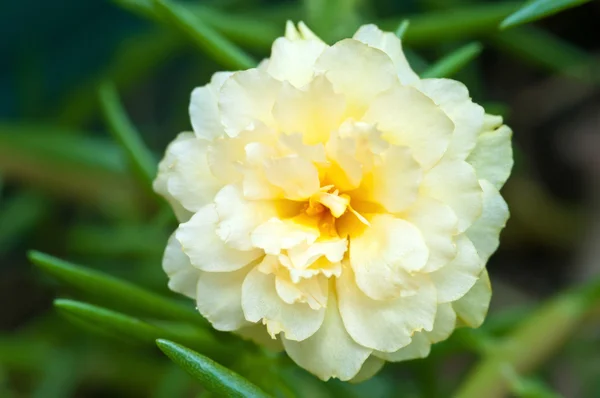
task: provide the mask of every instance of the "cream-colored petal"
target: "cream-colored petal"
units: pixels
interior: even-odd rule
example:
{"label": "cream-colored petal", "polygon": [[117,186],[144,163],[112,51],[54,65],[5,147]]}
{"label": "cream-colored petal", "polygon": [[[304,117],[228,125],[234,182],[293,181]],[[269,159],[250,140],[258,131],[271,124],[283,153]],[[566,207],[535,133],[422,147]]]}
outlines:
{"label": "cream-colored petal", "polygon": [[216,329],[222,331],[232,331],[249,325],[244,316],[242,308],[242,284],[247,274],[255,265],[248,265],[241,269],[230,272],[206,272],[200,271],[200,277],[198,278],[196,300],[197,309],[212,325]]}
{"label": "cream-colored petal", "polygon": [[418,81],[419,77],[411,68],[403,52],[401,41],[394,33],[381,31],[376,25],[368,24],[360,27],[353,37],[353,39],[360,41],[370,46],[381,50],[387,54],[393,62],[396,68],[397,74],[401,82],[406,85],[412,84]]}
{"label": "cream-colored petal", "polygon": [[478,328],[483,323],[489,307],[492,293],[492,289],[487,270],[484,270],[481,274],[478,280],[468,293],[458,300],[452,303],[452,306],[456,313],[458,319],[461,323],[474,328]]}
{"label": "cream-colored petal", "polygon": [[413,156],[425,169],[431,168],[445,153],[450,142],[455,125],[434,101],[412,86],[406,86],[396,83],[388,90],[382,93],[372,100],[367,111],[362,120],[366,122],[376,124],[378,129],[383,132],[383,138],[395,145],[402,145],[410,148]]}
{"label": "cream-colored petal", "polygon": [[437,299],[434,286],[425,276],[418,274],[413,275],[413,282],[417,285],[413,295],[398,298],[391,300],[374,300],[365,295],[356,285],[351,268],[344,268],[341,276],[336,282],[340,312],[347,331],[356,342],[366,347],[385,352],[394,352],[410,343],[411,337],[416,331],[432,329],[437,307]]}
{"label": "cream-colored petal", "polygon": [[280,352],[284,350],[283,345],[279,337],[273,339],[268,333],[265,326],[261,324],[248,324],[248,326],[245,326],[233,332],[238,335],[244,339],[249,340],[261,346],[266,348],[271,351]]}
{"label": "cream-colored petal", "polygon": [[425,174],[421,188],[421,193],[434,198],[450,206],[458,218],[458,231],[462,232],[469,228],[476,219],[480,216],[482,209],[482,189],[478,183],[474,168],[464,161],[458,160],[451,161],[442,161],[431,170]]}
{"label": "cream-colored petal", "polygon": [[324,257],[331,262],[341,262],[347,250],[348,244],[347,239],[338,238],[340,239],[333,239],[317,241],[311,244],[304,242],[292,247],[287,251],[287,255],[294,268],[298,268],[303,269],[308,267],[320,258]]}
{"label": "cream-colored petal", "polygon": [[300,157],[294,157],[290,156],[281,158],[275,159],[265,168],[265,173],[266,177],[271,184],[282,189],[284,193],[284,198],[292,200],[306,200],[320,189],[319,173],[317,167],[310,161]]}
{"label": "cream-colored petal", "polygon": [[168,182],[172,175],[174,166],[177,161],[177,158],[170,149],[177,143],[195,139],[194,133],[180,133],[169,145],[166,150],[163,158],[158,165],[158,172],[153,184],[154,191],[165,198],[171,206],[178,221],[183,222],[189,220],[193,213],[183,207],[183,205],[168,192]]}
{"label": "cream-colored petal", "polygon": [[467,87],[463,84],[457,81],[449,79],[425,79],[420,81],[415,87],[424,93],[436,103],[452,121],[455,127],[448,149],[444,155],[445,159],[465,159],[475,146],[476,138],[483,126],[484,110],[481,106],[472,102]]}
{"label": "cream-colored petal", "polygon": [[329,138],[331,132],[339,126],[345,109],[345,100],[343,95],[334,93],[332,85],[323,74],[316,77],[305,87],[301,90],[285,82],[273,109],[273,115],[279,126],[279,130],[285,133],[302,133],[302,137],[305,144],[314,144],[326,142]]}
{"label": "cream-colored petal", "polygon": [[213,75],[210,83],[204,86],[195,88],[192,92],[189,108],[190,117],[194,132],[199,137],[211,141],[224,135],[224,129],[221,123],[218,105],[219,92],[224,82],[234,73],[230,72],[218,72]]}
{"label": "cream-colored petal", "polygon": [[219,222],[215,233],[232,248],[247,251],[253,248],[251,237],[252,232],[256,227],[274,217],[277,213],[274,202],[266,201],[250,201],[245,199],[240,188],[234,185],[227,185],[219,191],[215,198],[215,204],[217,213],[219,218]]}
{"label": "cream-colored petal", "polygon": [[286,81],[297,87],[302,87],[310,82],[314,73],[314,65],[317,59],[325,49],[327,45],[321,41],[312,39],[306,40],[291,40],[285,37],[281,37],[276,39],[272,47],[271,56],[267,70],[270,75],[276,79],[282,81]]}
{"label": "cream-colored petal", "polygon": [[357,375],[349,381],[355,384],[363,382],[371,378],[377,374],[381,370],[386,362],[379,358],[374,356],[370,356],[365,362]]}
{"label": "cream-colored petal", "polygon": [[431,347],[431,342],[427,337],[425,332],[415,332],[410,343],[406,346],[394,352],[389,353],[378,351],[374,352],[376,356],[387,361],[394,362],[398,362],[426,357],[429,355]]}
{"label": "cream-colored petal", "polygon": [[346,39],[338,42],[324,51],[316,62],[315,69],[321,73],[325,74],[327,78],[333,85],[335,92],[343,94],[348,102],[347,115],[359,119],[375,96],[391,87],[398,80],[395,67],[390,58],[383,52],[367,45],[357,40]]}
{"label": "cream-colored petal", "polygon": [[315,334],[303,341],[293,341],[283,338],[283,343],[287,353],[297,364],[325,381],[332,377],[338,378],[345,381],[355,377],[371,352],[371,350],[360,345],[353,340],[347,332],[340,316],[334,289],[330,289],[328,304],[322,325]]}
{"label": "cream-colored petal", "polygon": [[278,296],[275,286],[275,274],[265,274],[255,268],[248,275],[242,284],[242,305],[246,320],[253,322],[261,321],[265,324],[270,335],[274,336],[281,332],[285,332],[285,338],[290,340],[301,341],[306,339],[315,333],[321,325],[324,319],[325,309],[315,310],[305,303],[287,304]]}
{"label": "cream-colored petal", "polygon": [[444,304],[439,304],[437,310],[432,331],[428,332],[423,332],[432,344],[446,340],[453,332],[456,326],[456,314],[450,303],[442,303]]}
{"label": "cream-colored petal", "polygon": [[483,208],[480,216],[465,233],[470,238],[483,262],[485,263],[496,250],[499,244],[499,236],[509,217],[509,211],[506,203],[498,191],[491,183],[486,180],[480,180],[481,187],[483,190]]}
{"label": "cream-colored petal", "polygon": [[455,258],[446,265],[435,271],[429,274],[432,281],[436,287],[439,303],[445,303],[455,301],[466,294],[470,290],[477,280],[485,264],[480,258],[471,240],[466,235],[462,234],[456,237],[457,254]]}
{"label": "cream-colored petal", "polygon": [[218,105],[221,116],[221,121],[227,134],[232,137],[237,136],[241,131],[254,129],[259,122],[269,126],[273,126],[273,120],[271,112],[274,103],[279,91],[281,83],[273,78],[267,73],[259,69],[250,69],[248,70],[234,73],[223,85],[219,96]]}
{"label": "cream-colored petal", "polygon": [[385,207],[390,213],[397,213],[407,208],[416,200],[419,187],[422,177],[422,171],[419,164],[413,158],[409,148],[401,146],[393,146],[381,155],[381,159],[380,163],[375,165],[369,174],[363,176],[363,179],[357,191],[352,193],[352,197],[361,200],[378,203]]}
{"label": "cream-colored petal", "polygon": [[180,225],[176,232],[176,238],[181,243],[184,253],[188,255],[192,264],[197,268],[204,271],[213,272],[229,272],[237,270],[241,268],[260,257],[263,254],[261,250],[239,251],[229,246],[216,234],[217,224],[219,220],[215,206],[212,204],[206,206],[201,209],[187,222]]}
{"label": "cream-colored petal", "polygon": [[456,247],[454,241],[454,237],[457,233],[458,218],[450,207],[435,199],[425,196],[420,196],[414,204],[402,217],[403,218],[417,227],[421,233],[429,250],[429,255],[427,263],[423,269],[426,272],[432,272],[444,266],[456,256]]}
{"label": "cream-colored petal", "polygon": [[467,161],[475,168],[478,179],[489,181],[496,189],[500,189],[504,184],[510,174],[513,164],[513,154],[511,142],[512,131],[507,125],[502,125],[496,129],[485,131],[478,136],[476,146],[467,159]]}
{"label": "cream-colored petal", "polygon": [[284,249],[289,249],[303,242],[310,244],[314,243],[319,236],[319,232],[318,228],[296,223],[291,220],[282,220],[277,218],[273,218],[259,226],[252,232],[251,237],[253,245],[258,248],[262,249],[268,254],[277,255]]}
{"label": "cream-colored petal", "polygon": [[167,188],[170,195],[184,206],[189,211],[195,212],[201,209],[202,207],[211,202],[218,191],[224,184],[215,178],[210,171],[207,159],[207,153],[208,141],[201,139],[191,139],[189,140],[180,140],[172,143],[169,147],[169,151],[174,160],[170,167],[170,173],[167,182]]}
{"label": "cream-colored petal", "polygon": [[351,237],[349,255],[350,263],[354,272],[357,285],[366,295],[376,300],[384,300],[396,298],[409,292],[413,293],[412,276],[408,273],[420,270],[427,263],[428,249],[418,229],[413,225],[405,220],[382,214],[374,216],[369,220],[370,224],[360,236]]}
{"label": "cream-colored petal", "polygon": [[196,288],[198,279],[201,272],[196,268],[192,266],[188,257],[182,250],[179,242],[175,237],[175,232],[169,238],[163,257],[162,262],[163,269],[169,278],[168,286],[171,290],[192,298],[196,298]]}
{"label": "cream-colored petal", "polygon": [[289,304],[302,303],[306,303],[314,310],[318,310],[327,306],[328,288],[328,282],[327,278],[321,275],[316,276],[306,279],[301,279],[293,282],[289,275],[284,272],[278,272],[276,279],[276,290],[280,298],[285,302]]}

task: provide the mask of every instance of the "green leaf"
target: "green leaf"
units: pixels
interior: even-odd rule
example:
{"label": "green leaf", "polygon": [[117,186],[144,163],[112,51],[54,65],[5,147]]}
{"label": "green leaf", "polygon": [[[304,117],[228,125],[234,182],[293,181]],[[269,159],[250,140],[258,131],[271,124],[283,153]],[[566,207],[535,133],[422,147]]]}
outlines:
{"label": "green leaf", "polygon": [[404,19],[399,25],[395,32],[396,36],[402,40],[407,30],[410,25],[410,21],[408,19]]}
{"label": "green leaf", "polygon": [[248,69],[256,66],[256,62],[247,54],[243,50],[232,43],[186,8],[179,5],[173,2],[164,0],[154,0],[154,6],[157,13],[169,24],[183,33],[192,40],[195,44],[223,66],[234,69]]}
{"label": "green leaf", "polygon": [[157,318],[185,321],[206,327],[207,322],[192,308],[143,289],[133,284],[118,279],[106,274],[69,263],[49,255],[35,251],[29,251],[29,260],[48,274],[69,285],[76,288],[87,296],[91,296],[109,304],[113,307],[126,309],[133,312]]}
{"label": "green leaf", "polygon": [[[471,39],[475,36],[482,36],[496,29],[497,24],[516,9],[521,4],[509,2],[500,2],[496,3],[483,3],[414,15],[406,17],[410,22],[410,29],[406,32],[403,42],[413,46],[432,45],[450,41],[465,39]],[[399,18],[390,18],[378,22],[381,29],[392,31],[396,29],[401,21]]]}
{"label": "green leaf", "polygon": [[481,53],[482,49],[482,45],[477,42],[472,42],[458,49],[439,60],[422,73],[422,78],[437,78],[450,77],[459,71]]}
{"label": "green leaf", "polygon": [[592,0],[534,0],[528,2],[518,10],[503,20],[500,25],[500,28],[504,29],[527,23],[553,15],[563,10],[581,5]]}
{"label": "green leaf", "polygon": [[229,397],[238,397],[242,398],[257,397],[270,397],[266,393],[243,377],[226,368],[210,359],[185,347],[170,341],[161,339],[156,342],[157,345],[165,355],[200,382],[206,389],[218,394]]}
{"label": "green leaf", "polygon": [[139,133],[129,119],[122,105],[115,87],[112,83],[107,81],[102,84],[98,91],[98,95],[103,113],[106,121],[115,140],[121,145],[131,164],[135,175],[147,190],[152,191],[152,182],[156,174],[156,165],[157,163],[152,154],[145,145],[142,140]]}

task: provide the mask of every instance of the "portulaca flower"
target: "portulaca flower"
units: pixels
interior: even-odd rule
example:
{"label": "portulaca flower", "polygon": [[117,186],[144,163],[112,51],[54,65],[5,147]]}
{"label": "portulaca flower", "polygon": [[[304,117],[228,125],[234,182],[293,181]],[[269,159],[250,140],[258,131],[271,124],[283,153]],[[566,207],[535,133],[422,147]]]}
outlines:
{"label": "portulaca flower", "polygon": [[499,117],[486,115],[482,107],[472,102],[465,85],[450,79],[420,79],[408,65],[398,38],[371,25],[362,26],[353,37],[328,46],[300,22],[297,29],[289,22],[284,36],[274,42],[271,57],[252,70],[214,73],[211,83],[193,90],[189,109],[193,132],[181,133],[168,147],[153,187],[171,203],[180,223],[167,245],[163,263],[171,289],[196,299],[198,311],[218,330],[236,332],[263,342],[279,343],[296,363],[323,379],[368,379],[387,361],[399,361],[428,356],[431,344],[446,339],[459,324],[477,327],[483,322],[492,292],[484,264],[498,246],[499,234],[508,217],[508,208],[498,192],[512,169],[511,131]]}

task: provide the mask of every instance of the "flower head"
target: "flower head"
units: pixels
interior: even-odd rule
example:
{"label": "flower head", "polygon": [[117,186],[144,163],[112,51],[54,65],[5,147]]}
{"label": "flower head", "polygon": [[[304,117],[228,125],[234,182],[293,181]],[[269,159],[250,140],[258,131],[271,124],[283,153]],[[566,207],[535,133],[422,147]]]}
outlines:
{"label": "flower head", "polygon": [[163,264],[171,289],[196,299],[198,310],[216,329],[280,341],[292,360],[324,380],[334,376],[343,380],[371,377],[385,361],[398,361],[427,356],[432,343],[446,339],[459,322],[477,328],[484,320],[491,293],[485,262],[498,246],[499,233],[508,218],[508,209],[499,192],[512,167],[511,132],[500,117],[486,115],[482,107],[472,102],[465,85],[450,79],[420,79],[409,67],[398,38],[371,25],[362,26],[353,37],[328,46],[300,22],[297,28],[288,22],[285,35],[274,42],[271,57],[252,70],[216,73],[209,84],[193,90],[189,109],[194,133],[182,133],[168,146],[154,188],[171,203],[181,223],[168,242]]}

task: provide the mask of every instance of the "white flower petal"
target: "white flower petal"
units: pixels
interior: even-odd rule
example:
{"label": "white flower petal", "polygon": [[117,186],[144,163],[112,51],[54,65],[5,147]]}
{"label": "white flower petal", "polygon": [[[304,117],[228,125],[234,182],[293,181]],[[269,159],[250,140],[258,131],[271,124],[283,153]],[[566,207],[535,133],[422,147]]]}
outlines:
{"label": "white flower petal", "polygon": [[384,139],[395,145],[402,145],[410,148],[413,156],[425,169],[431,168],[446,152],[455,126],[445,113],[431,99],[414,87],[406,86],[396,83],[388,90],[382,93],[372,100],[367,111],[362,120],[366,122],[376,124],[378,129],[382,131]]}
{"label": "white flower petal", "polygon": [[452,121],[455,127],[448,149],[444,155],[445,159],[465,159],[475,146],[476,138],[483,126],[484,110],[481,106],[472,102],[468,90],[465,85],[455,80],[447,79],[424,79],[419,82],[416,87],[434,101]]}
{"label": "white flower petal", "polygon": [[314,73],[314,65],[317,59],[325,49],[327,45],[321,41],[313,39],[303,40],[291,40],[285,37],[279,37],[273,44],[270,61],[267,70],[270,75],[276,79],[282,81],[286,81],[297,87],[301,87],[310,82]]}
{"label": "white flower petal", "polygon": [[393,62],[396,68],[397,74],[401,82],[406,85],[412,84],[418,81],[419,77],[412,69],[407,61],[402,49],[402,45],[400,40],[394,33],[381,31],[376,25],[368,24],[360,27],[353,37],[353,39],[360,41],[370,46],[381,50],[387,54]]}
{"label": "white flower petal", "polygon": [[262,320],[266,325],[268,332],[273,336],[281,332],[285,332],[285,338],[291,340],[302,341],[314,334],[320,327],[324,319],[325,309],[315,310],[305,303],[287,304],[278,296],[275,286],[275,274],[265,274],[255,268],[248,275],[242,284],[242,305],[246,319],[251,322],[258,322]]}
{"label": "white flower petal", "polygon": [[425,277],[416,273],[413,281],[418,285],[413,295],[390,300],[374,300],[365,295],[356,285],[353,273],[350,268],[345,268],[336,283],[340,312],[347,331],[356,342],[366,347],[385,352],[394,352],[410,343],[411,337],[416,331],[432,329],[437,307],[437,299],[434,285]]}
{"label": "white flower petal", "polygon": [[512,131],[507,125],[503,125],[493,130],[484,131],[478,136],[476,145],[473,151],[466,160],[475,168],[478,179],[488,180],[497,190],[502,187],[510,174],[513,164],[513,153],[511,143]]}
{"label": "white flower petal", "polygon": [[492,291],[490,282],[487,270],[484,270],[475,284],[468,293],[458,300],[452,303],[452,306],[455,311],[458,318],[461,322],[473,328],[477,328],[483,323],[489,307]]}
{"label": "white flower petal", "polygon": [[483,191],[483,208],[480,216],[465,233],[470,238],[483,262],[487,262],[489,258],[496,250],[499,244],[499,236],[509,217],[508,206],[496,188],[489,182],[485,180],[480,180],[480,184]]}
{"label": "white flower petal", "polygon": [[240,132],[248,129],[251,130],[260,122],[268,126],[274,125],[271,111],[279,91],[281,83],[273,78],[267,73],[259,69],[250,69],[245,71],[235,73],[224,83],[219,96],[218,105],[221,117],[221,121],[227,134],[232,137],[237,136]]}
{"label": "white flower petal", "polygon": [[350,380],[351,383],[360,383],[369,379],[379,372],[383,367],[386,362],[379,358],[374,356],[370,356],[365,362],[359,372],[355,377]]}
{"label": "white flower petal", "polygon": [[219,116],[218,103],[219,93],[221,88],[224,83],[234,72],[218,72],[213,75],[210,83],[204,86],[195,88],[192,92],[189,108],[190,117],[193,129],[197,137],[211,141],[224,135],[224,129]]}
{"label": "white flower petal", "polygon": [[236,330],[249,324],[246,320],[242,308],[242,284],[247,274],[255,266],[249,265],[241,269],[230,272],[206,272],[200,271],[200,277],[198,278],[196,300],[197,309],[212,325],[216,329],[222,331],[229,331]]}
{"label": "white flower petal", "polygon": [[439,303],[445,303],[454,301],[465,295],[475,283],[485,264],[480,258],[473,244],[466,235],[462,234],[456,237],[457,254],[455,258],[445,266],[429,274],[432,281],[436,287]]}
{"label": "white flower petal", "polygon": [[406,346],[394,352],[389,353],[377,351],[375,353],[376,356],[387,361],[393,362],[397,362],[427,357],[429,355],[431,347],[431,342],[426,336],[425,332],[415,332],[410,343]]}
{"label": "white flower petal", "polygon": [[384,300],[398,297],[403,294],[404,289],[412,292],[414,288],[411,283],[413,277],[408,273],[420,270],[427,263],[428,249],[419,231],[415,226],[408,222],[390,215],[381,214],[373,217],[369,220],[370,224],[360,236],[351,237],[349,255],[350,263],[354,272],[357,286],[368,296],[377,300]]}
{"label": "white flower petal", "polygon": [[356,343],[347,332],[340,316],[334,290],[330,289],[327,307],[323,323],[317,332],[305,340],[301,341],[293,341],[283,338],[283,344],[289,356],[299,365],[325,381],[332,377],[338,378],[345,381],[355,377],[372,351]]}
{"label": "white flower petal", "polygon": [[480,216],[482,209],[482,189],[478,183],[474,168],[464,161],[458,160],[451,161],[442,161],[427,173],[424,177],[421,189],[423,194],[438,200],[450,206],[458,218],[458,228],[459,232],[463,232]]}
{"label": "white flower petal", "polygon": [[293,133],[302,133],[301,137],[305,144],[315,144],[325,142],[329,139],[331,131],[335,130],[340,124],[345,108],[344,95],[334,93],[332,85],[323,74],[316,77],[305,87],[301,90],[289,84],[283,83],[281,91],[273,109],[273,115],[281,131],[288,134]]}
{"label": "white flower petal", "polygon": [[175,237],[175,232],[169,238],[163,257],[162,262],[163,268],[169,279],[168,285],[171,290],[185,295],[191,298],[196,298],[196,286],[201,271],[191,265],[189,258],[182,250],[179,242]]}
{"label": "white flower petal", "polygon": [[266,177],[271,184],[282,189],[284,193],[284,198],[292,200],[306,200],[320,189],[320,185],[319,174],[318,170],[312,162],[306,159],[299,157],[290,157],[274,159],[265,169],[265,173]]}
{"label": "white flower petal", "polygon": [[455,328],[456,324],[456,314],[451,304],[447,303],[439,304],[437,310],[432,331],[428,332],[423,332],[432,343],[436,343],[447,339],[451,335]]}
{"label": "white flower petal", "polygon": [[206,206],[201,209],[187,222],[180,225],[176,232],[176,238],[180,242],[184,252],[188,255],[192,264],[200,270],[211,272],[228,272],[237,270],[241,268],[260,257],[263,253],[259,250],[241,251],[226,245],[224,241],[220,239],[216,233],[217,224],[219,220],[215,206],[211,204]]}

